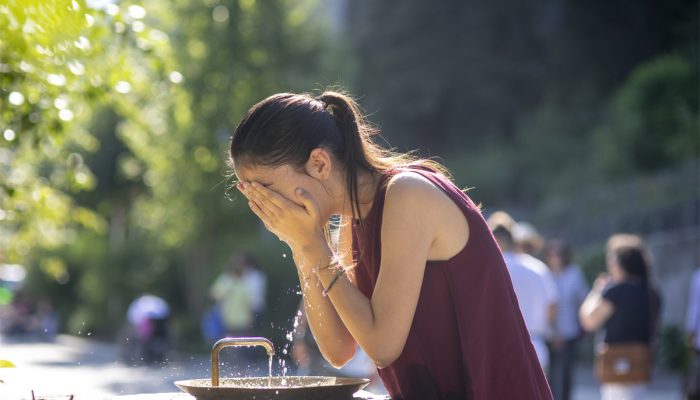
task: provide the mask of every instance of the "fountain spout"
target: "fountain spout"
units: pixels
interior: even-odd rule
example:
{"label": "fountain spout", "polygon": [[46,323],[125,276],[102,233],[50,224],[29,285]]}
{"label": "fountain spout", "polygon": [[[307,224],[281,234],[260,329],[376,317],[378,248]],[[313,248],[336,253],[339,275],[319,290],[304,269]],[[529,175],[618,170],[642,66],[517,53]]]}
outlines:
{"label": "fountain spout", "polygon": [[271,357],[275,354],[274,345],[269,339],[261,337],[227,337],[216,342],[212,348],[211,355],[211,374],[212,387],[216,387],[219,386],[219,354],[222,349],[226,347],[240,347],[259,346],[264,347],[269,357]]}

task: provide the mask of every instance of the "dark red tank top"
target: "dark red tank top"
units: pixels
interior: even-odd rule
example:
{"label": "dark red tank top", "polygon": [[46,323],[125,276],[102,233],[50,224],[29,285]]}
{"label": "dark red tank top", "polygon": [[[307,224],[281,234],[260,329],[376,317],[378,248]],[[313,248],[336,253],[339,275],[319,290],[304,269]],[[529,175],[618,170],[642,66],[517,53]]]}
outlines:
{"label": "dark red tank top", "polygon": [[[389,366],[378,371],[392,399],[418,400],[449,399],[506,400],[553,399],[549,387],[536,355],[518,305],[505,262],[493,236],[479,210],[468,196],[442,175],[413,166],[410,171],[419,173],[443,191],[460,207],[469,225],[469,239],[467,244],[457,255],[446,261],[427,261],[418,302],[411,328],[401,355]],[[356,278],[359,289],[371,300],[381,263],[381,224],[387,183],[392,175],[408,169],[397,169],[383,176],[371,208],[362,225],[353,227],[353,254],[356,264]]]}

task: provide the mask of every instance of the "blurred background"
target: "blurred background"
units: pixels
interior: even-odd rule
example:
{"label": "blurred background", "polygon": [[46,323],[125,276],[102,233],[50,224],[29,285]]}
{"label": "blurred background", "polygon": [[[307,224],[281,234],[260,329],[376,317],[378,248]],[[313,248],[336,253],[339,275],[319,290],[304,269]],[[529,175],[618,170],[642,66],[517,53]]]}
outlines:
{"label": "blurred background", "polygon": [[383,144],[441,160],[488,214],[500,208],[534,225],[542,236],[568,239],[590,283],[605,267],[604,242],[613,233],[623,231],[644,236],[654,256],[653,276],[664,300],[660,362],[670,371],[680,372],[685,364],[683,323],[689,278],[700,263],[700,163],[698,43],[698,1],[689,0],[595,0],[395,2],[331,0],[264,1],[260,0],[79,0],[67,1],[11,0],[0,3],[0,258],[1,302],[8,306],[20,298],[41,321],[27,329],[117,341],[132,300],[147,292],[167,301],[174,348],[205,353],[210,344],[202,333],[203,315],[213,306],[209,288],[236,252],[250,252],[267,279],[267,296],[254,333],[283,344],[293,324],[300,298],[297,277],[288,248],[265,230],[234,190],[226,164],[228,139],[237,122],[252,104],[278,91],[318,93],[328,87],[341,87],[352,93],[383,132]]}

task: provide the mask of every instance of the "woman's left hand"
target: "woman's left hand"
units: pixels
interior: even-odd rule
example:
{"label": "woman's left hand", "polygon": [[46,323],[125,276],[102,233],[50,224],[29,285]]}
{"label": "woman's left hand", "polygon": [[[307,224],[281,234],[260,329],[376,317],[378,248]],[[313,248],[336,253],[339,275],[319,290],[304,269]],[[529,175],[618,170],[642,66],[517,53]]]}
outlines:
{"label": "woman's left hand", "polygon": [[320,241],[325,242],[325,237],[321,228],[318,205],[309,193],[300,188],[296,189],[295,193],[301,206],[282,195],[256,182],[241,182],[236,186],[246,196],[250,208],[262,221],[268,230],[275,234],[281,240],[293,247],[303,248],[316,244]]}

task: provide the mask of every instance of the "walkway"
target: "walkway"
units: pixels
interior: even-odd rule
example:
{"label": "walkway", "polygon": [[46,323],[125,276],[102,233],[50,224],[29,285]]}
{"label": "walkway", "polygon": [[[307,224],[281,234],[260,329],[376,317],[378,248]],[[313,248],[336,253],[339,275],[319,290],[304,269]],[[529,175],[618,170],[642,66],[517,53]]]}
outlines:
{"label": "walkway", "polygon": [[[0,338],[0,358],[12,361],[18,368],[0,369],[0,377],[6,384],[0,384],[0,400],[31,399],[32,389],[37,398],[49,398],[53,400],[68,400],[70,394],[74,395],[74,400],[101,400],[116,396],[149,393],[173,393],[178,391],[172,381],[209,377],[209,355],[176,356],[164,364],[149,367],[143,366],[129,366],[117,361],[117,350],[113,344],[103,343],[88,339],[61,335],[54,342],[20,341]],[[647,400],[681,400],[680,377],[663,373],[656,375]],[[599,400],[598,387],[589,366],[580,366],[576,372],[576,387],[573,400]],[[222,361],[227,363],[222,368],[222,375],[267,375],[267,359],[261,349],[260,363],[240,365],[228,354],[222,353]],[[184,399],[183,395],[165,397],[149,396],[160,399]]]}

